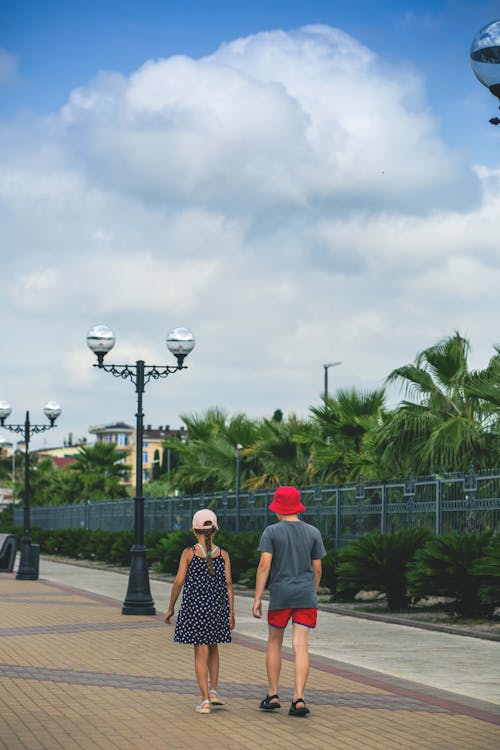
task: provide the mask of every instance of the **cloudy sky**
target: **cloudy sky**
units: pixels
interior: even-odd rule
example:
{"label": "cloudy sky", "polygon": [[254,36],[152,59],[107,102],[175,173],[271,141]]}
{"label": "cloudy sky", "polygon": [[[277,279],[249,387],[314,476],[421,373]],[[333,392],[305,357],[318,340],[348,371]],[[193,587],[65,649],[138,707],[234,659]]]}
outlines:
{"label": "cloudy sky", "polygon": [[134,424],[135,400],[133,385],[96,370],[84,339],[92,324],[107,323],[118,338],[109,362],[169,363],[164,341],[171,327],[191,327],[197,342],[186,371],[147,386],[144,422],[180,426],[180,413],[201,413],[213,405],[257,417],[271,416],[276,408],[302,415],[320,401],[324,363],[340,360],[343,365],[330,369],[330,387],[379,388],[390,370],[413,360],[418,351],[457,330],[471,339],[471,365],[484,367],[499,339],[500,130],[487,122],[498,113],[498,101],[472,76],[469,49],[477,30],[500,16],[498,2],[436,0],[417,2],[254,1],[243,5],[225,1],[103,0],[3,0],[0,6],[0,280],[2,343],[0,397],[13,405],[11,421],[22,421],[28,408],[33,421],[43,421],[43,404],[54,398],[64,407],[59,427],[33,443],[55,445],[68,435],[87,436],[88,426],[122,420]]}

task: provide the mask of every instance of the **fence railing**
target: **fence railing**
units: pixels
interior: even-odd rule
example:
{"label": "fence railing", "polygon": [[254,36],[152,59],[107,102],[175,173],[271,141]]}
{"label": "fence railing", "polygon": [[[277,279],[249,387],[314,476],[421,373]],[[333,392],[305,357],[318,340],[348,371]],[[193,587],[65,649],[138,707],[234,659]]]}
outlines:
{"label": "fence railing", "polygon": [[[301,489],[302,498],[307,510],[301,517],[319,528],[324,536],[334,541],[336,547],[341,547],[363,534],[376,530],[387,532],[412,527],[428,528],[438,534],[443,533],[500,529],[500,469],[471,471],[409,478],[384,482],[362,481],[337,487],[332,485],[310,486]],[[175,497],[145,498],[144,531],[155,530],[169,531],[190,529],[193,512],[203,507],[211,507],[218,516],[220,528],[229,531],[260,531],[276,518],[268,509],[274,490],[239,493],[239,503],[235,493],[221,493]],[[112,530],[132,530],[134,522],[134,500],[90,501],[81,504],[31,507],[31,525],[48,529],[77,528]],[[22,525],[22,508],[14,508],[14,524]]]}

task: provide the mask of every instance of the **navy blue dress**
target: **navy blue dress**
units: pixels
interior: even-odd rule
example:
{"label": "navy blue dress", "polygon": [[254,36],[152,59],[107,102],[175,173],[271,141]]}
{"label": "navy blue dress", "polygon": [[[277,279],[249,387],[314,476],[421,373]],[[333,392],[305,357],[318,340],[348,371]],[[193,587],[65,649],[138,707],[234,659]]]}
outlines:
{"label": "navy blue dress", "polygon": [[174,631],[174,641],[179,643],[195,645],[231,642],[231,632],[229,624],[229,604],[224,557],[220,554],[212,558],[215,572],[213,578],[209,573],[206,560],[194,554],[189,565],[184,583],[181,604]]}

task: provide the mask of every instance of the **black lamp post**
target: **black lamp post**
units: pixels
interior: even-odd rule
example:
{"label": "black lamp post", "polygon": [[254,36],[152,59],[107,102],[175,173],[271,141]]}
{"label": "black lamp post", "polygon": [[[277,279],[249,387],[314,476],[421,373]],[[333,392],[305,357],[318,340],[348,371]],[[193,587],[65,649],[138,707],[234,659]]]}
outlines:
{"label": "black lamp post", "polygon": [[241,444],[236,444],[236,497],[235,510],[236,514],[235,523],[235,533],[239,533],[240,529],[240,500],[241,478],[241,451],[243,447]]}
{"label": "black lamp post", "polygon": [[131,549],[131,561],[127,593],[122,608],[122,615],[156,615],[155,608],[150,589],[147,559],[147,550],[144,544],[144,507],[143,484],[143,419],[142,398],[146,385],[151,379],[156,380],[167,376],[182,369],[187,369],[183,363],[185,358],[194,348],[195,338],[188,328],[177,328],[169,333],[166,340],[167,346],[177,359],[177,365],[148,366],[140,359],[133,365],[104,365],[104,356],[114,347],[115,339],[113,331],[105,325],[96,325],[87,334],[87,345],[97,355],[98,363],[93,365],[123,379],[129,379],[134,383],[137,396],[136,431],[136,484],[134,502],[134,543]]}
{"label": "black lamp post", "polygon": [[[479,30],[472,43],[470,52],[471,64],[474,73],[481,83],[489,89],[492,94],[500,100],[500,19],[490,23]],[[500,124],[500,119],[496,117],[490,119],[490,123],[496,125]]]}
{"label": "black lamp post", "polygon": [[35,425],[30,423],[29,413],[27,410],[24,424],[5,424],[5,421],[12,411],[9,402],[0,401],[0,425],[5,429],[23,435],[25,450],[24,479],[24,525],[19,566],[16,578],[24,580],[38,580],[38,571],[34,565],[30,531],[30,503],[31,497],[29,463],[29,446],[30,438],[33,434],[45,431],[55,426],[55,421],[61,412],[60,406],[55,401],[49,401],[44,408],[44,413],[49,420],[49,424]]}
{"label": "black lamp post", "polygon": [[326,401],[328,397],[328,368],[338,366],[342,364],[342,362],[338,361],[329,363],[323,365],[324,369],[324,400]]}

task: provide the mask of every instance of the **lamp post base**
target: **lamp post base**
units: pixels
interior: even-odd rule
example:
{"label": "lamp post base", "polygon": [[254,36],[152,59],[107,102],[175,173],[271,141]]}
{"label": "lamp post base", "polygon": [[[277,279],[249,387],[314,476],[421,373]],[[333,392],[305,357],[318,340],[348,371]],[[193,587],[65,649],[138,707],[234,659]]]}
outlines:
{"label": "lamp post base", "polygon": [[19,567],[16,575],[16,579],[21,580],[38,580],[39,576],[38,565],[35,565],[34,556],[35,552],[31,544],[31,538],[23,537],[21,541],[21,549]]}
{"label": "lamp post base", "polygon": [[154,616],[156,612],[150,589],[147,559],[147,547],[134,545],[131,549],[131,561],[128,586],[126,597],[123,603],[122,614],[127,615]]}

